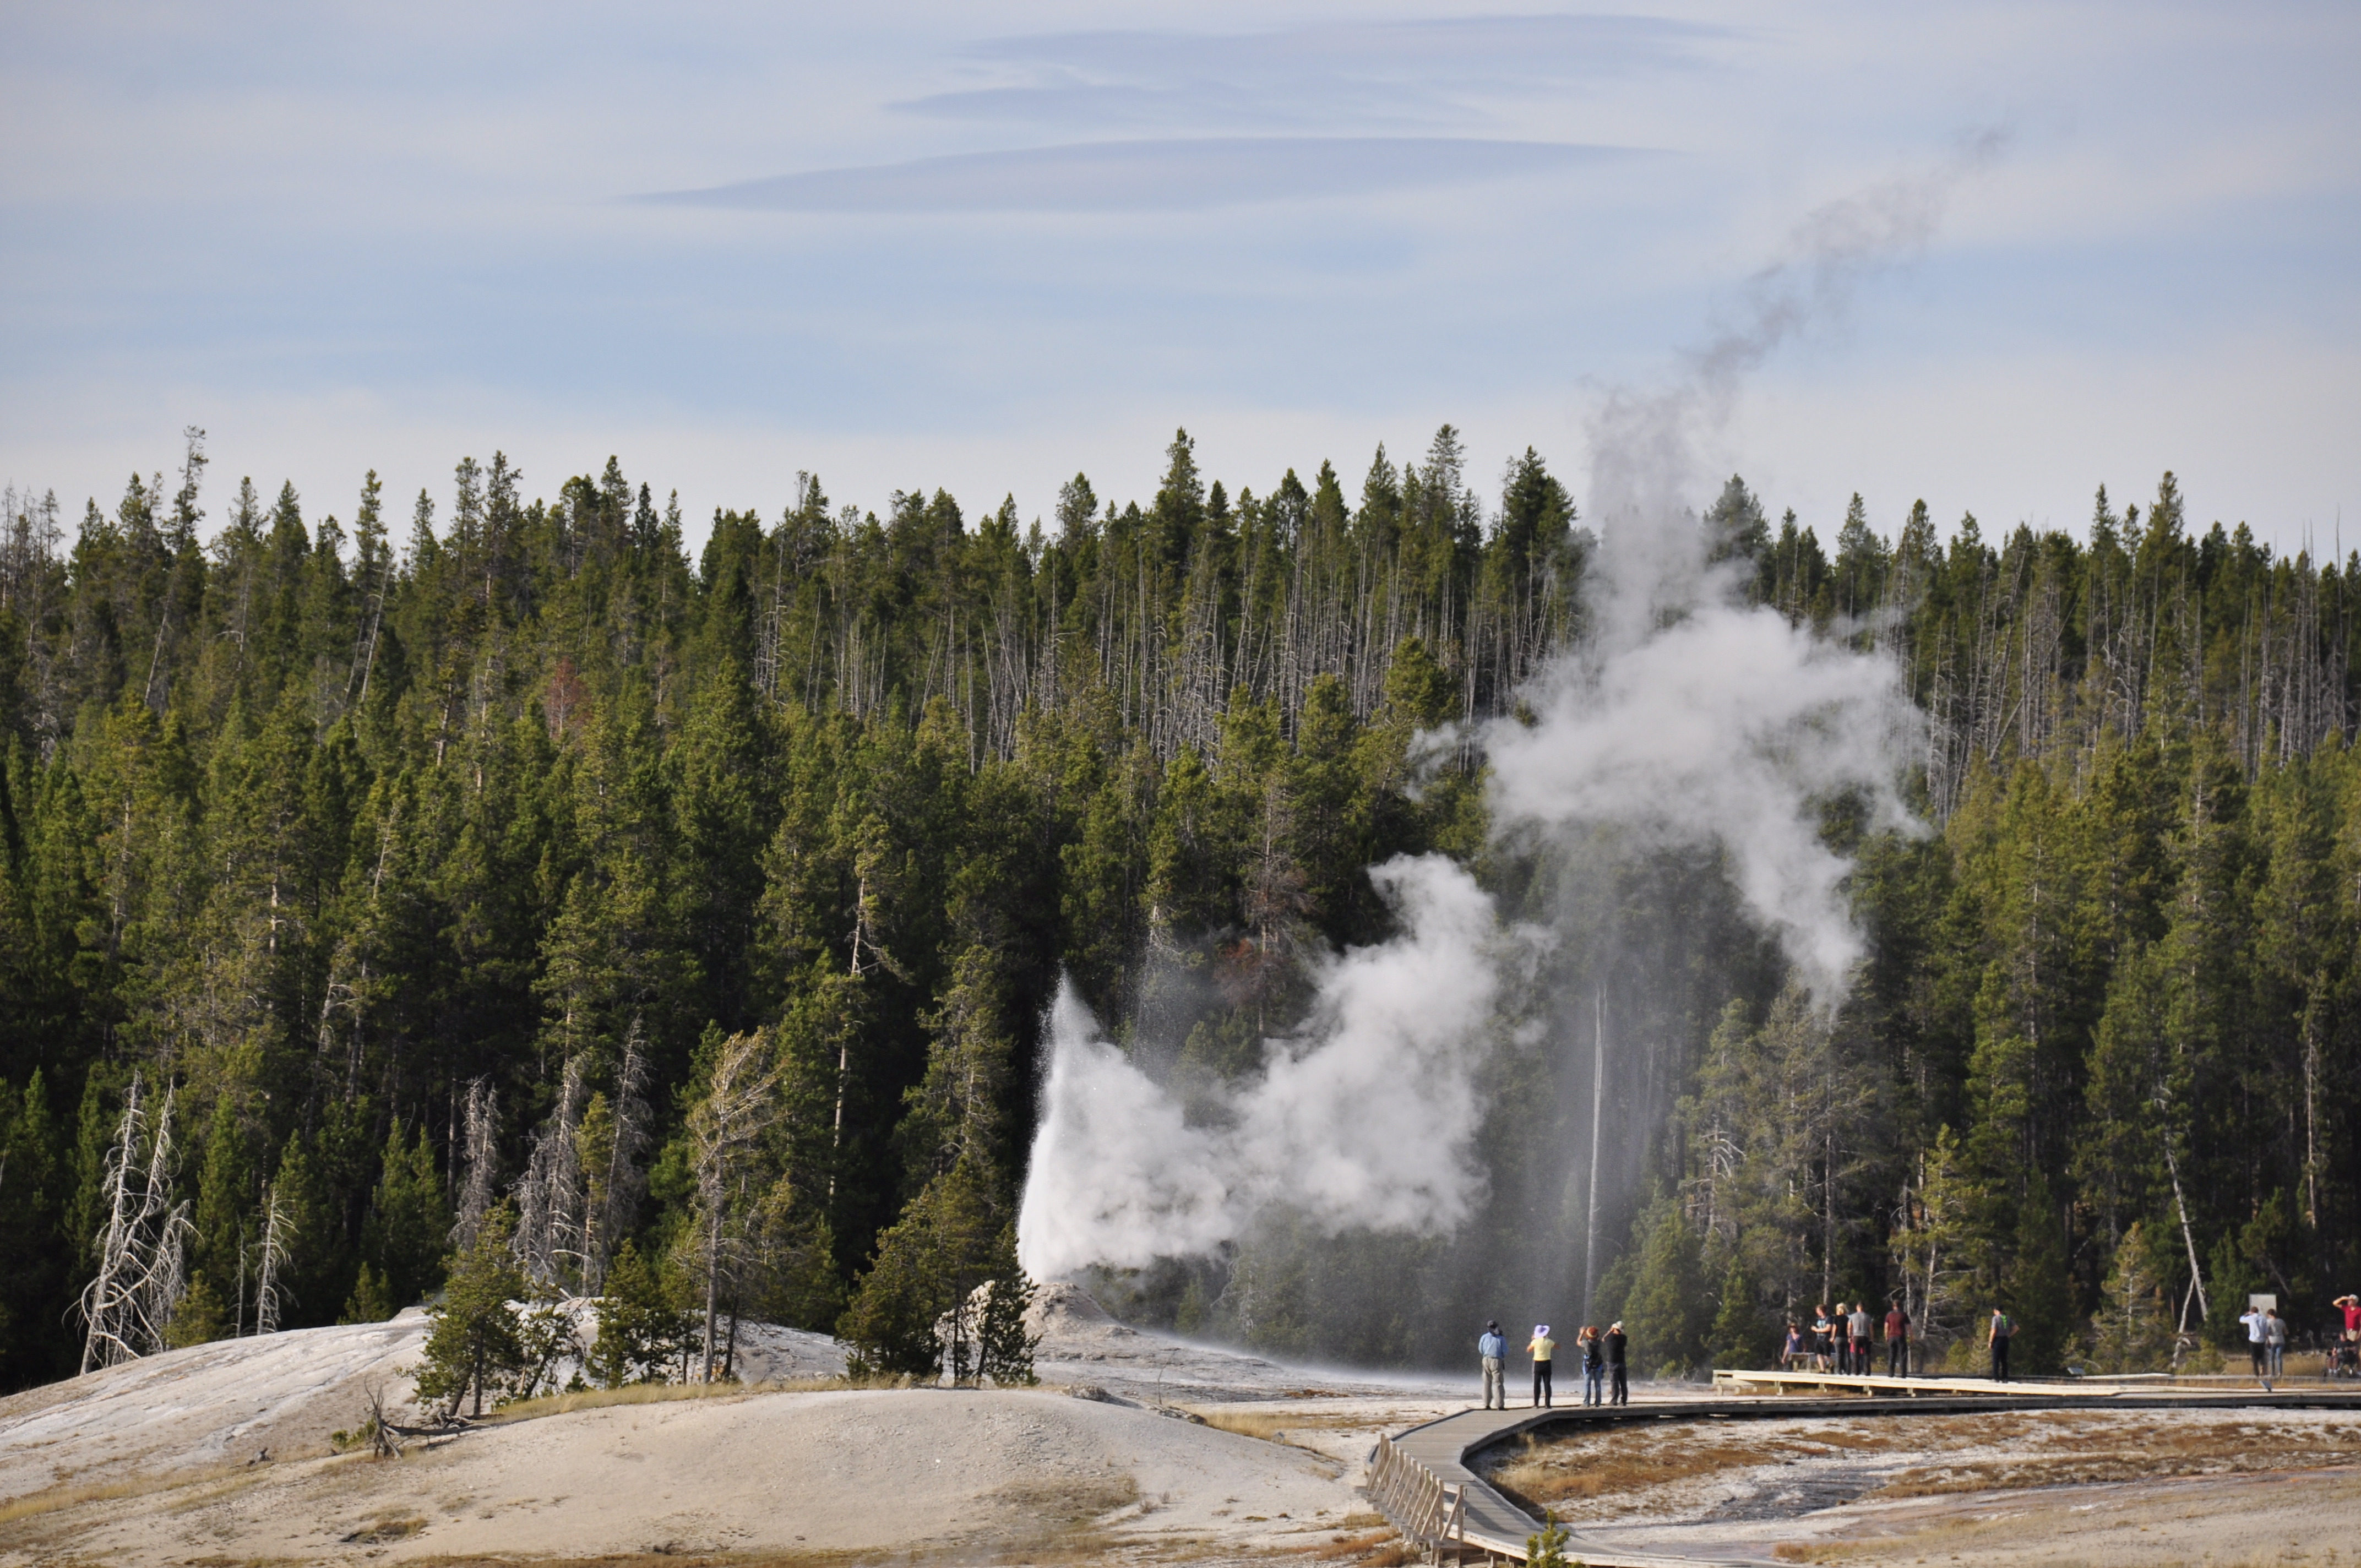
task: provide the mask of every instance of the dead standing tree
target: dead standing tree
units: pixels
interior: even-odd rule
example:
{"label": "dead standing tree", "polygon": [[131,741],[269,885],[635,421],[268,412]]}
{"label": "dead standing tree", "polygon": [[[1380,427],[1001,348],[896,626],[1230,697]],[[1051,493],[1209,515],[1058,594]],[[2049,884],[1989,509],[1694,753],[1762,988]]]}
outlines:
{"label": "dead standing tree", "polygon": [[266,1221],[260,1253],[256,1303],[256,1333],[264,1334],[277,1332],[284,1302],[294,1298],[283,1281],[296,1229],[280,1204],[279,1190],[274,1183],[268,1190]]}
{"label": "dead standing tree", "polygon": [[546,1123],[536,1133],[526,1173],[518,1184],[520,1217],[513,1242],[518,1265],[528,1280],[550,1289],[563,1286],[569,1271],[578,1267],[582,1228],[581,1179],[575,1130],[582,1116],[585,1090],[583,1064],[579,1056],[569,1056],[563,1069],[559,1099]]}
{"label": "dead standing tree", "polygon": [[780,1118],[779,1076],[766,1036],[759,1032],[730,1036],[717,1052],[708,1092],[690,1112],[687,1122],[697,1194],[698,1243],[705,1286],[702,1355],[703,1381],[714,1376],[717,1322],[722,1277],[737,1247],[742,1216],[733,1212],[732,1200],[742,1196],[741,1168],[763,1135]]}
{"label": "dead standing tree", "polygon": [[584,1291],[594,1295],[600,1292],[619,1245],[633,1226],[646,1178],[638,1162],[648,1147],[652,1113],[643,1096],[648,1072],[641,1019],[635,1014],[627,1031],[611,1104],[591,1108],[600,1113],[587,1113],[577,1134],[577,1163],[585,1181],[581,1212],[585,1215],[581,1263]]}
{"label": "dead standing tree", "polygon": [[171,1202],[173,1090],[168,1086],[151,1129],[143,1102],[144,1080],[135,1073],[115,1138],[106,1157],[103,1190],[107,1211],[106,1225],[96,1239],[99,1269],[79,1301],[87,1333],[80,1371],[85,1373],[150,1354],[165,1346],[164,1330],[183,1292],[185,1246],[193,1231],[187,1201]]}
{"label": "dead standing tree", "polygon": [[455,1251],[464,1253],[472,1248],[475,1237],[493,1202],[496,1163],[497,1102],[495,1093],[480,1077],[469,1083],[466,1099],[460,1155],[465,1173],[456,1218],[449,1237]]}

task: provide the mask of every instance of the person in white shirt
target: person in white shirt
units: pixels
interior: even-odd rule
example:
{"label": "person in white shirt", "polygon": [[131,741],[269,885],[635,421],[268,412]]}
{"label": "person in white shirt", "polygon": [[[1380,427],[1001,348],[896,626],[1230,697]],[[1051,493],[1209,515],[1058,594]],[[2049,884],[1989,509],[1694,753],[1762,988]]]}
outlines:
{"label": "person in white shirt", "polygon": [[2252,1375],[2264,1384],[2266,1390],[2270,1388],[2268,1357],[2268,1320],[2262,1309],[2250,1307],[2250,1310],[2238,1320],[2248,1331]]}

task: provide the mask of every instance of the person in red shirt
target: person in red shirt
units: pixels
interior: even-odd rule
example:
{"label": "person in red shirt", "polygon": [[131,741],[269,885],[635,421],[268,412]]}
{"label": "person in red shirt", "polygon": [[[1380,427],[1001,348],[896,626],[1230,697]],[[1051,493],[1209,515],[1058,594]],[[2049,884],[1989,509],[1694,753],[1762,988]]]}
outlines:
{"label": "person in red shirt", "polygon": [[1906,1377],[1910,1375],[1908,1351],[1910,1321],[1900,1301],[1895,1300],[1883,1320],[1887,1352],[1887,1376]]}
{"label": "person in red shirt", "polygon": [[2344,1336],[2347,1341],[2361,1340],[2361,1297],[2351,1294],[2337,1298],[2334,1304],[2342,1310],[2344,1318]]}

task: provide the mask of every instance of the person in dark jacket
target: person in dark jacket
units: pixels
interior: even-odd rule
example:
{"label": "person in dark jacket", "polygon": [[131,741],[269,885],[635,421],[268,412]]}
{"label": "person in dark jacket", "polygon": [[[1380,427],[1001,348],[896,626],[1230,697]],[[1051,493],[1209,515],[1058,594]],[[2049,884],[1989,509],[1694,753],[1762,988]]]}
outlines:
{"label": "person in dark jacket", "polygon": [[1621,1322],[1618,1321],[1610,1325],[1600,1343],[1611,1387],[1609,1403],[1615,1405],[1628,1405],[1627,1359],[1628,1341]]}
{"label": "person in dark jacket", "polygon": [[1576,1340],[1584,1382],[1584,1406],[1602,1406],[1605,1401],[1604,1381],[1605,1366],[1599,1332],[1595,1325],[1586,1325],[1581,1329]]}
{"label": "person in dark jacket", "polygon": [[1998,1306],[1993,1309],[1988,1327],[1988,1345],[1991,1356],[1993,1379],[1997,1382],[2010,1381],[2009,1362],[2010,1343],[2015,1331],[2013,1320]]}

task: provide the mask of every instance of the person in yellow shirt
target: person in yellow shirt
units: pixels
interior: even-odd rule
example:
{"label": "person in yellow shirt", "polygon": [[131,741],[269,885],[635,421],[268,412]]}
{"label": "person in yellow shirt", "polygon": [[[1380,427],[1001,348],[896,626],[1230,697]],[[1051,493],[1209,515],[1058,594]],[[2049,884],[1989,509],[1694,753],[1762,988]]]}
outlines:
{"label": "person in yellow shirt", "polygon": [[1546,1324],[1537,1324],[1528,1348],[1533,1363],[1533,1408],[1549,1408],[1554,1397],[1552,1377],[1554,1353],[1557,1343],[1550,1335],[1550,1327]]}

